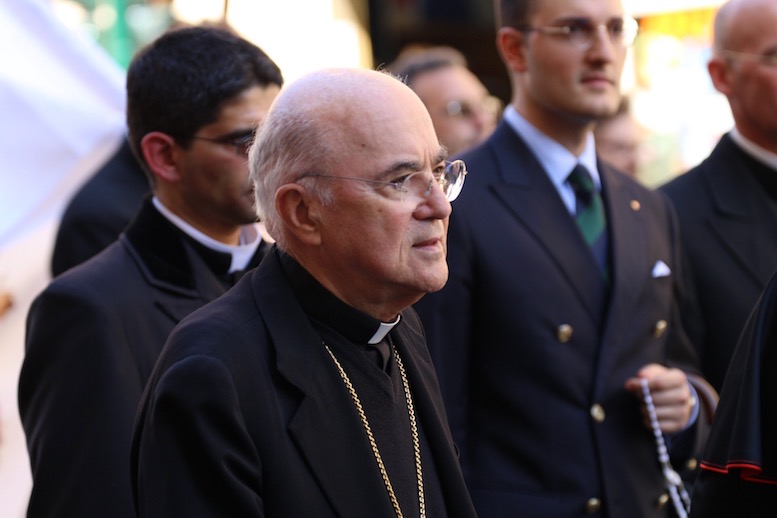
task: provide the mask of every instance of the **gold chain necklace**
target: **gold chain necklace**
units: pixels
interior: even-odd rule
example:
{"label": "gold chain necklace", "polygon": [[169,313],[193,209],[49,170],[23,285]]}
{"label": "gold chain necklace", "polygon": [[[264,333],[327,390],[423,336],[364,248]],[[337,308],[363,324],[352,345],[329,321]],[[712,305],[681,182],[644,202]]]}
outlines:
{"label": "gold chain necklace", "polygon": [[[325,348],[331,357],[344,383],[350,394],[361,420],[395,512],[398,518],[402,518],[403,515],[373,434],[368,420],[356,391],[347,374],[327,344],[323,343]],[[392,343],[392,348],[402,380],[407,406],[412,438],[416,471],[420,517],[425,518],[425,501],[419,436],[409,384],[402,360]]]}

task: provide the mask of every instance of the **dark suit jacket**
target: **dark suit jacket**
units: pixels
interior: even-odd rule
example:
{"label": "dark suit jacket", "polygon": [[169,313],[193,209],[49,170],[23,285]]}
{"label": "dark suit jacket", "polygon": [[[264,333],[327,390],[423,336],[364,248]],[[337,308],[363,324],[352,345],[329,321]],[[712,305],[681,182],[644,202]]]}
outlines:
{"label": "dark suit jacket", "polygon": [[[344,384],[288,283],[277,255],[271,252],[259,267],[247,275],[223,297],[184,320],[171,335],[150,380],[139,411],[132,451],[132,466],[140,517],[198,516],[391,518],[395,516],[365,432]],[[410,308],[402,313],[404,324],[390,333],[406,367],[419,421],[428,439],[450,516],[474,517],[447,424],[439,391],[418,318]]]}
{"label": "dark suit jacket", "polygon": [[69,202],[62,216],[55,241],[51,266],[53,276],[57,275],[95,255],[117,239],[119,235],[127,226],[140,208],[144,197],[150,190],[148,179],[132,151],[128,141],[124,139],[119,149],[78,191]]}
{"label": "dark suit jacket", "polygon": [[[624,382],[648,362],[693,366],[693,350],[679,325],[674,290],[680,267],[677,231],[668,200],[603,164],[599,164],[610,234],[612,291],[608,299],[596,263],[575,223],[536,158],[508,124],[502,123],[487,142],[462,156],[470,171],[460,198],[454,203],[448,238],[449,282],[441,291],[427,296],[416,305],[426,330],[472,498],[481,518],[525,516],[535,518],[601,515],[617,518],[662,516],[658,502],[664,491],[654,439],[640,417],[639,401],[624,389]],[[660,260],[667,266],[666,275],[652,274]]]}
{"label": "dark suit jacket", "polygon": [[140,211],[137,218],[118,241],[90,260],[56,278],[33,302],[27,320],[26,353],[19,380],[19,409],[27,440],[33,478],[33,485],[28,512],[29,517],[59,516],[113,518],[134,516],[129,475],[129,456],[132,426],[142,390],[165,340],[176,323],[189,313],[222,294],[226,289],[183,233],[156,211],[149,200]]}
{"label": "dark suit jacket", "polygon": [[767,285],[746,323],[735,351],[721,392],[720,403],[703,459],[702,468],[693,496],[692,514],[693,518],[770,518],[777,514],[777,273]]}
{"label": "dark suit jacket", "polygon": [[680,225],[684,252],[687,256],[690,300],[688,308],[683,308],[685,326],[699,353],[703,373],[716,389],[720,390],[734,349],[744,324],[758,297],[777,266],[777,202],[770,198],[754,175],[754,170],[770,176],[777,173],[741,150],[726,134],[712,152],[700,165],[670,182],[661,188],[674,203]]}

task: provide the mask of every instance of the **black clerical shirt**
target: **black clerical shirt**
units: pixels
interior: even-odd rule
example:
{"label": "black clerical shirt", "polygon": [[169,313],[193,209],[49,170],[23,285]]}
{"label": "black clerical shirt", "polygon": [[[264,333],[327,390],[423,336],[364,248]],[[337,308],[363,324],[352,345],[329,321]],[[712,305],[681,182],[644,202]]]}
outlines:
{"label": "black clerical shirt", "polygon": [[[281,252],[281,263],[293,289],[305,312],[324,343],[329,346],[350,379],[362,404],[404,516],[419,516],[417,479],[408,411],[401,378],[393,355],[387,359],[376,360],[375,348],[368,345],[368,341],[374,336],[381,322],[346,304],[327,290],[291,257]],[[422,426],[418,421],[427,516],[447,516],[438,477]],[[343,397],[351,397],[343,383]],[[389,360],[385,370],[380,367],[380,362]],[[384,340],[391,344],[390,333]],[[412,393],[413,381],[409,380]]]}

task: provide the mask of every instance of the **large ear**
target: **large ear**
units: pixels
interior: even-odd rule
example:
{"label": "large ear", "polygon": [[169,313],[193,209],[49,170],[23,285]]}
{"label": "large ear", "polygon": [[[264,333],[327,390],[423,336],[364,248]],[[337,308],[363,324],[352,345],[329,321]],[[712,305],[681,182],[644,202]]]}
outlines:
{"label": "large ear", "polygon": [[733,75],[731,69],[732,64],[724,58],[719,56],[715,56],[707,63],[708,72],[715,89],[728,97],[732,92],[731,79]]}
{"label": "large ear", "polygon": [[515,28],[511,27],[503,27],[498,30],[496,40],[497,48],[504,62],[510,70],[521,72],[526,69],[526,33]]}
{"label": "large ear", "polygon": [[319,245],[322,241],[320,229],[320,216],[321,203],[308,192],[302,184],[290,183],[282,186],[276,191],[275,200],[276,210],[289,232],[302,242],[309,245]]}
{"label": "large ear", "polygon": [[179,181],[181,177],[177,164],[177,146],[173,137],[161,132],[155,131],[147,134],[141,139],[140,148],[144,158],[154,176],[168,183]]}

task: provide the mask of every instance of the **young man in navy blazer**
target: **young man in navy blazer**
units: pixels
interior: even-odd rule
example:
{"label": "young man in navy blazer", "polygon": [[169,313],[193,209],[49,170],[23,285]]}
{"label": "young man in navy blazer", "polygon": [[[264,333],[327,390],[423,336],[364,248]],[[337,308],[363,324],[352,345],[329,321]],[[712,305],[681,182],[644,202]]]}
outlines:
{"label": "young man in navy blazer", "polygon": [[680,324],[676,289],[681,267],[677,225],[668,200],[597,160],[592,132],[597,120],[615,112],[620,100],[619,82],[627,50],[637,33],[636,21],[628,16],[619,0],[503,0],[499,2],[497,46],[512,78],[513,94],[499,127],[485,143],[462,155],[470,170],[468,184],[451,217],[448,254],[450,281],[440,292],[427,296],[416,306],[424,323],[471,494],[480,518],[527,516],[538,518],[597,516],[650,518],[667,515],[667,495],[654,437],[641,412],[643,378],[648,384],[664,434],[692,433],[698,408],[686,373],[696,370],[694,352]]}

